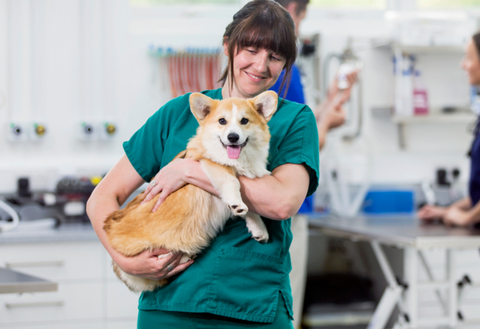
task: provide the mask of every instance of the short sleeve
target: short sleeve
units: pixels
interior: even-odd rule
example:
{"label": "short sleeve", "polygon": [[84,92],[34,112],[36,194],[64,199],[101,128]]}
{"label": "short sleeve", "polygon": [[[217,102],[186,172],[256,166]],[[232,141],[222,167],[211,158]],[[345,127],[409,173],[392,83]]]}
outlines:
{"label": "short sleeve", "polygon": [[318,187],[319,175],[319,153],[318,134],[315,117],[313,113],[309,107],[305,105],[301,111],[291,120],[291,124],[288,127],[284,136],[279,143],[277,152],[275,152],[270,160],[269,168],[272,170],[281,165],[289,163],[298,164],[305,164],[310,177],[310,181],[307,196],[312,195]]}
{"label": "short sleeve", "polygon": [[185,108],[188,103],[188,94],[172,100],[159,109],[156,113],[152,115],[142,127],[127,141],[123,143],[124,150],[130,162],[140,176],[147,182],[151,180],[162,168],[162,160],[165,149],[165,144],[168,138],[172,126],[176,121],[180,113],[179,109]]}

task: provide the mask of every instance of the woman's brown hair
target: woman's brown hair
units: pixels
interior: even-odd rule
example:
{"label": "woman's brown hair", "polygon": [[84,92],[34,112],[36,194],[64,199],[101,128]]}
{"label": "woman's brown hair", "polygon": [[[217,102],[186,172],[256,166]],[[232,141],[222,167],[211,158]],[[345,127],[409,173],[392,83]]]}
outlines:
{"label": "woman's brown hair", "polygon": [[477,54],[480,60],[480,32],[478,32],[474,34],[472,38],[473,41],[477,52]]}
{"label": "woman's brown hair", "polygon": [[[249,2],[233,16],[233,20],[226,28],[223,38],[223,44],[227,43],[228,55],[228,64],[219,81],[225,84],[229,75],[233,72],[233,58],[243,49],[247,47],[262,48],[269,50],[281,56],[286,60],[284,68],[285,72],[279,91],[281,91],[287,82],[284,92],[286,96],[289,87],[291,68],[296,59],[297,53],[295,30],[295,25],[289,13],[280,5],[272,0],[254,0]],[[230,79],[230,89],[233,89],[233,79]]]}

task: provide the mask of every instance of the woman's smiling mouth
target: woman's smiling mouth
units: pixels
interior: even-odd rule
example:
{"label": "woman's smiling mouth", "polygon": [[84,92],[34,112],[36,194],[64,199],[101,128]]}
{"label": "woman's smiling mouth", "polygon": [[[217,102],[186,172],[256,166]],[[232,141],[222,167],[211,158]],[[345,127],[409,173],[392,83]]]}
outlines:
{"label": "woman's smiling mouth", "polygon": [[248,72],[245,72],[248,76],[255,80],[259,81],[260,80],[267,79],[266,77],[258,76],[252,74]]}

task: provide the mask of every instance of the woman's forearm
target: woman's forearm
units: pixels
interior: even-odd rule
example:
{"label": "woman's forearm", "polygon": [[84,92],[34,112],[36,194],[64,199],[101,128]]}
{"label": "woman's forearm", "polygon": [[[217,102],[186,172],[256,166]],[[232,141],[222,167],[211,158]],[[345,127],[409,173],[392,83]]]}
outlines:
{"label": "woman's forearm", "polygon": [[319,149],[321,150],[325,144],[327,134],[330,128],[329,123],[325,120],[321,120],[319,123],[317,120],[317,126],[319,145]]}
{"label": "woman's forearm", "polygon": [[113,169],[106,175],[95,189],[89,199],[86,206],[87,214],[92,224],[94,230],[107,251],[115,262],[119,265],[125,257],[113,249],[108,242],[106,234],[103,228],[106,219],[110,214],[119,209],[121,205],[125,202],[132,193],[142,185],[144,181],[135,170],[126,156],[123,156]]}
{"label": "woman's forearm", "polygon": [[469,210],[472,208],[471,201],[470,197],[466,197],[457,201],[450,206],[455,207],[456,207],[463,210]]}
{"label": "woman's forearm", "polygon": [[243,199],[251,211],[265,217],[276,220],[284,220],[289,218],[296,214],[301,206],[307,194],[310,178],[308,172],[302,164],[285,164],[275,169],[271,175],[255,179],[251,179],[244,177],[239,177],[241,184],[241,190]]}
{"label": "woman's forearm", "polygon": [[[238,177],[241,184],[242,199],[247,205],[251,211],[265,217],[277,220],[282,220],[287,219],[294,215],[300,207],[306,195],[308,187],[309,179],[308,173],[303,165],[287,164],[277,168],[271,175],[267,175],[253,180],[243,176]],[[218,192],[212,185],[209,179],[201,168],[199,162],[187,172],[185,180],[186,182],[197,186],[215,195],[219,196]]]}
{"label": "woman's forearm", "polygon": [[120,208],[119,203],[114,199],[110,197],[98,195],[99,193],[91,195],[93,196],[88,200],[87,205],[87,213],[90,220],[93,228],[99,239],[103,245],[114,261],[118,264],[121,260],[123,256],[112,248],[108,242],[105,230],[104,229],[104,223],[107,217],[112,213]]}
{"label": "woman's forearm", "polygon": [[[468,218],[470,223],[473,224],[480,222],[480,202],[478,202],[478,203],[469,209],[467,211]],[[471,203],[470,198],[468,198],[468,201],[470,205]]]}

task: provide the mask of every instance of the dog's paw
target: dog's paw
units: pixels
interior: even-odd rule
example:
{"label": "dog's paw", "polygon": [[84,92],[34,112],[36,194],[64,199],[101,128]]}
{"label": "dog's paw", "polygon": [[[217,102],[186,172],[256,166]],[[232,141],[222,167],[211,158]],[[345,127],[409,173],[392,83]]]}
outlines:
{"label": "dog's paw", "polygon": [[239,204],[232,204],[228,205],[231,211],[234,216],[244,216],[246,215],[248,211],[248,207],[242,202],[237,203]]}
{"label": "dog's paw", "polygon": [[251,230],[252,238],[261,243],[265,243],[268,242],[269,238],[269,235],[267,231],[257,230]]}

